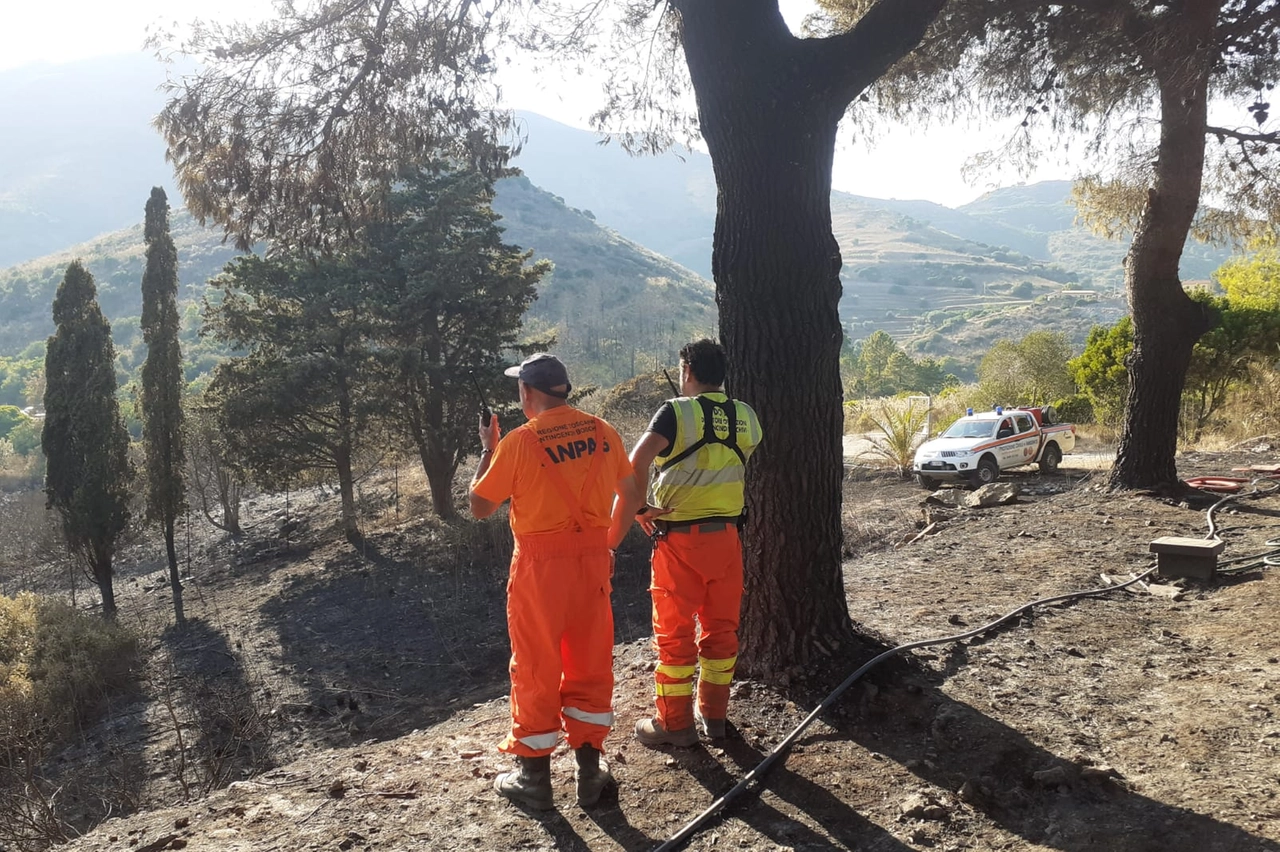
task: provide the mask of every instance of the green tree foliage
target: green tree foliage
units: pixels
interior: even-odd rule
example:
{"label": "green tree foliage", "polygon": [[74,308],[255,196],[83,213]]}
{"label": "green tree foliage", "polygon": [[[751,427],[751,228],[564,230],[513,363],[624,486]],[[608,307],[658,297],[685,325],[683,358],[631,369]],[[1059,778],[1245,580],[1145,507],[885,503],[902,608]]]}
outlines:
{"label": "green tree foliage", "polygon": [[1243,307],[1280,310],[1280,251],[1275,248],[1267,248],[1247,257],[1236,258],[1223,265],[1214,276],[1223,288],[1231,304]]}
{"label": "green tree foliage", "polygon": [[1124,363],[1133,345],[1132,319],[1125,317],[1110,327],[1096,326],[1090,331],[1082,354],[1069,362],[1068,368],[1073,380],[1090,401],[1096,422],[1111,427],[1118,426],[1123,416],[1125,400],[1128,392],[1128,371]]}
{"label": "green tree foliage", "polygon": [[[1195,441],[1226,401],[1230,392],[1248,379],[1253,364],[1273,362],[1280,342],[1280,317],[1274,310],[1236,306],[1230,300],[1201,292],[1193,297],[1215,317],[1215,327],[1196,342],[1180,402],[1180,434],[1186,439]],[[1124,318],[1111,327],[1096,327],[1090,332],[1083,354],[1069,363],[1072,375],[1092,404],[1097,422],[1113,426],[1119,424],[1128,387],[1127,361],[1133,350],[1132,324],[1129,318]]]}
{"label": "green tree foliage", "polygon": [[1280,315],[1272,308],[1237,305],[1228,298],[1217,298],[1205,293],[1197,293],[1194,297],[1212,311],[1216,321],[1214,327],[1196,342],[1182,397],[1181,435],[1188,440],[1195,441],[1226,401],[1230,392],[1249,378],[1251,365],[1257,362],[1274,363],[1280,344]]}
{"label": "green tree foliage", "polygon": [[249,256],[236,259],[209,285],[223,295],[206,306],[206,330],[220,341],[247,353],[220,363],[205,394],[217,407],[217,426],[232,456],[263,486],[282,486],[306,471],[336,473],[342,502],[342,523],[348,537],[359,536],[354,488],[356,455],[365,447],[376,446],[373,362],[369,344],[369,318],[363,309],[368,302],[366,276],[349,260],[319,260],[283,254],[269,258]]}
{"label": "green tree foliage", "polygon": [[183,414],[182,399],[183,375],[177,302],[178,280],[177,251],[169,229],[169,208],[164,190],[156,186],[152,191],[145,210],[144,237],[146,244],[146,263],[142,279],[142,310],[141,327],[148,354],[141,370],[140,406],[146,459],[147,517],[161,525],[165,542],[176,621],[180,625],[185,623],[175,538],[176,519],[185,509]]}
{"label": "green tree foliage", "polygon": [[908,355],[886,331],[878,330],[868,337],[848,347],[843,358],[847,380],[847,394],[852,398],[873,398],[913,392],[917,393],[934,394],[951,385],[958,384],[956,377],[946,371],[946,365],[930,357],[917,360]]}
{"label": "green tree foliage", "polygon": [[27,399],[28,386],[39,373],[42,366],[42,358],[0,357],[0,405],[10,405],[22,407],[28,404]]}
{"label": "green tree foliage", "polygon": [[1045,331],[1030,332],[1021,341],[998,340],[980,362],[978,373],[981,397],[985,403],[1007,405],[1041,405],[1074,393],[1075,387],[1067,366],[1071,353],[1070,344],[1065,334]]}
{"label": "green tree foliage", "polygon": [[186,427],[188,481],[199,502],[200,509],[210,524],[236,537],[244,534],[239,522],[244,475],[236,465],[224,435],[219,431],[217,405],[206,393],[202,392],[197,397],[188,397],[185,419]]}
{"label": "green tree foliage", "polygon": [[[900,118],[1021,115],[1024,129],[1005,149],[1028,163],[1046,145],[1086,133],[1098,171],[1078,186],[1077,205],[1083,218],[1106,236],[1133,235],[1125,269],[1135,345],[1129,363],[1131,380],[1117,458],[1109,479],[1115,487],[1173,486],[1177,479],[1175,458],[1180,396],[1196,340],[1210,328],[1213,312],[1185,295],[1178,270],[1189,233],[1211,241],[1271,229],[1280,221],[1280,128],[1267,101],[1280,78],[1275,52],[1280,28],[1280,4],[1267,0],[1190,0],[1181,4],[1134,0],[1059,2],[1053,0],[952,0],[919,51],[898,66],[874,89],[872,103]],[[819,0],[835,27],[868,12],[875,0]],[[1212,99],[1240,110],[1233,124],[1211,124],[1209,105]],[[1201,208],[1202,189],[1222,207]],[[1032,131],[1046,123],[1046,138],[1038,143]]]}
{"label": "green tree foliage", "polygon": [[116,395],[117,388],[110,325],[98,307],[94,279],[77,260],[69,264],[52,306],[56,332],[47,340],[45,368],[46,382],[42,445],[47,461],[46,490],[50,506],[60,513],[66,543],[90,571],[102,595],[104,616],[114,619],[116,611],[113,589],[113,558],[117,541],[129,519],[128,501],[132,474],[128,459],[128,439]]}
{"label": "green tree foliage", "polygon": [[[454,517],[453,478],[460,460],[474,449],[474,414],[478,408],[471,372],[489,386],[501,372],[504,351],[516,346],[523,314],[536,296],[537,281],[551,269],[547,261],[526,265],[533,253],[502,243],[497,214],[489,207],[494,195],[492,181],[476,170],[455,170],[436,162],[407,171],[391,200],[389,220],[369,226],[359,265],[378,283],[364,292],[368,299],[365,309],[380,361],[386,370],[388,401],[395,406],[397,426],[411,438],[431,487],[433,510],[442,518]],[[509,396],[509,387],[489,396]]]}
{"label": "green tree foliage", "polygon": [[19,455],[26,456],[39,451],[41,444],[42,421],[32,418],[27,418],[16,425],[9,434],[8,438],[15,453]]}
{"label": "green tree foliage", "polygon": [[25,421],[29,419],[24,415],[20,409],[12,405],[0,405],[0,440],[7,439],[16,427],[20,425]]}

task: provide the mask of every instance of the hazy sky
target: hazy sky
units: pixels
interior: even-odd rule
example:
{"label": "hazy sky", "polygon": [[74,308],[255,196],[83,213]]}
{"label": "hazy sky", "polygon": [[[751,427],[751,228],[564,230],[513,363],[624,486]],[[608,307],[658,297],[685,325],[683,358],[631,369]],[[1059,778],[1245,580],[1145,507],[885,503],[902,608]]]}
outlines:
{"label": "hazy sky", "polygon": [[[269,4],[264,0],[47,0],[9,4],[0,34],[0,69],[40,62],[55,63],[140,50],[148,26],[158,23],[183,22],[199,16],[228,19],[258,17]],[[992,187],[1020,182],[1023,178],[1013,173],[987,173],[971,184],[963,179],[960,170],[969,156],[992,147],[1013,129],[1017,121],[1011,118],[1008,128],[994,127],[981,131],[959,129],[919,131],[909,127],[892,128],[877,140],[872,150],[844,135],[835,157],[834,188],[868,196],[887,198],[923,198],[953,206],[972,200]],[[510,107],[537,112],[567,124],[585,128],[587,117],[598,104],[597,88],[588,81],[547,79],[533,80],[518,76],[503,82]],[[808,0],[782,0],[784,12],[794,27],[812,5]],[[1072,177],[1071,168],[1059,164],[1047,166],[1026,179],[1035,180]]]}

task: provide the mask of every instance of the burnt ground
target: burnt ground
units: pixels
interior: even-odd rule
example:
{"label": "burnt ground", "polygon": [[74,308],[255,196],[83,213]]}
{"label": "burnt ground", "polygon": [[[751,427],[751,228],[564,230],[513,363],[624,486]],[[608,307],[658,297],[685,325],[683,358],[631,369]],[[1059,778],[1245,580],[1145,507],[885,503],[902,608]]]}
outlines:
{"label": "burnt ground", "polygon": [[[606,750],[620,789],[590,813],[572,803],[572,754],[555,755],[557,810],[529,814],[497,798],[489,786],[508,761],[494,749],[507,724],[504,583],[508,543],[502,523],[398,522],[384,501],[366,518],[367,539],[353,547],[333,527],[334,501],[312,495],[293,511],[285,541],[280,503],[266,497],[247,509],[250,536],[240,544],[197,534],[187,598],[195,626],[184,634],[166,629],[168,593],[157,565],[141,564],[122,578],[121,611],[153,640],[145,695],[106,725],[66,758],[84,765],[127,756],[135,814],[102,822],[69,848],[80,850],[255,850],[397,849],[648,850],[660,845],[758,763],[870,650],[798,675],[786,689],[745,680],[735,683],[730,738],[720,745],[667,751],[645,749],[626,733],[651,702],[646,546],[637,535],[615,577],[617,729]],[[871,672],[803,735],[784,763],[690,841],[688,849],[1031,850],[1143,852],[1280,850],[1280,573],[1238,561],[1214,583],[1138,587],[1051,607],[970,640],[919,650]],[[847,480],[845,585],[852,619],[888,646],[967,631],[1036,598],[1102,586],[1101,574],[1123,579],[1152,565],[1146,544],[1158,535],[1206,536],[1206,499],[1108,494],[1068,457],[1061,475],[1013,474],[1023,493],[1016,505],[942,513],[925,536],[924,491],[889,475],[854,469]],[[1218,512],[1228,560],[1260,553],[1280,534],[1280,495],[1232,502]],[[1269,449],[1181,457],[1182,475],[1225,473],[1240,464],[1278,461]]]}

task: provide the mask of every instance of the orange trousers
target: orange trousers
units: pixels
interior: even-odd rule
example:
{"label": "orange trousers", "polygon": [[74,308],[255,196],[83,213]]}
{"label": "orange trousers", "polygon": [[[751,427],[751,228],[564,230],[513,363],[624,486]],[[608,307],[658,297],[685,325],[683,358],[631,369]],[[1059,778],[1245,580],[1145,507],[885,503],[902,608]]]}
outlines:
{"label": "orange trousers", "polygon": [[585,531],[516,536],[507,589],[507,614],[512,653],[510,664],[512,728],[499,750],[524,757],[548,755],[555,749],[562,728],[572,749],[588,743],[600,751],[612,724],[611,702],[613,687],[612,655],[614,639],[609,556],[604,528]]}
{"label": "orange trousers", "polygon": [[699,670],[697,694],[699,714],[708,719],[726,719],[730,685],[736,664],[741,600],[743,592],[743,559],[737,527],[728,525],[718,531],[704,532],[697,527],[671,530],[656,542],[652,562],[653,630],[659,661],[655,674],[657,718],[667,730],[680,730],[693,725],[693,678],[696,666]]}

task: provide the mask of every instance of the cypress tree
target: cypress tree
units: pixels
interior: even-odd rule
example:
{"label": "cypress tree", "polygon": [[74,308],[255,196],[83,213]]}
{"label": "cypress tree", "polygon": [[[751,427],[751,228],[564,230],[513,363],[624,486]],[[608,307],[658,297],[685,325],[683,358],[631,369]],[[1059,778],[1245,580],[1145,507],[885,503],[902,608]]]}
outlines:
{"label": "cypress tree", "polygon": [[149,351],[141,370],[141,402],[144,444],[146,453],[147,518],[161,524],[164,534],[176,622],[180,625],[185,623],[182,594],[175,543],[175,526],[178,515],[185,510],[184,456],[182,394],[183,371],[179,335],[179,315],[176,302],[178,283],[176,247],[170,233],[167,197],[162,187],[154,187],[146,205],[144,232],[146,259],[142,282],[142,309],[141,328]]}
{"label": "cypress tree", "polygon": [[49,505],[60,513],[65,542],[91,572],[101,592],[104,617],[114,619],[116,612],[112,583],[114,547],[129,518],[128,501],[131,473],[128,457],[128,435],[120,413],[110,326],[99,307],[93,277],[76,259],[68,267],[53,302],[54,335],[47,340],[46,361],[45,418],[42,431],[42,447],[47,459],[46,489]]}

